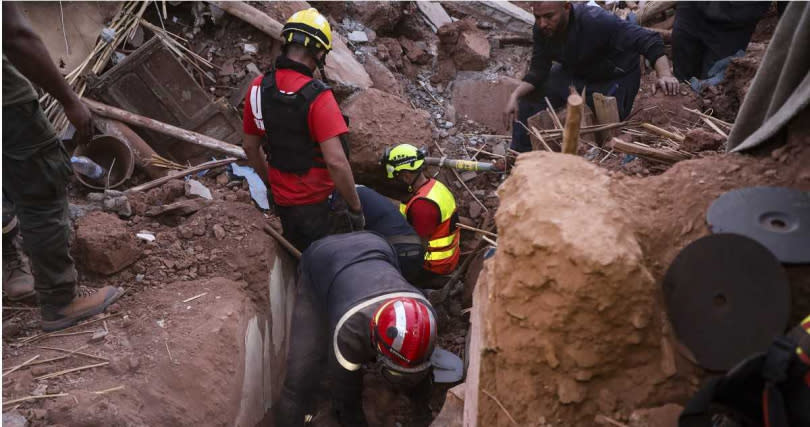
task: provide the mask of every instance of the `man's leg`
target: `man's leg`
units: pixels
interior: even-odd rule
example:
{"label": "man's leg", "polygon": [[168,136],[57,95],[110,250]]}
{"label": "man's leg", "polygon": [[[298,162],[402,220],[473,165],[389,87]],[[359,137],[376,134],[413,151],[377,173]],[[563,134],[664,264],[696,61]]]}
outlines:
{"label": "man's leg", "polygon": [[313,242],[332,233],[332,216],[327,200],[316,204],[297,206],[279,206],[277,211],[281,220],[285,238],[294,246],[299,250],[303,252]]}
{"label": "man's leg", "polygon": [[303,426],[305,413],[310,398],[322,377],[322,369],[329,341],[326,333],[328,328],[315,306],[309,286],[305,281],[303,273],[298,284],[298,292],[295,303],[291,326],[290,345],[287,356],[286,374],[280,398],[273,407],[275,426]]}
{"label": "man's leg", "polygon": [[687,19],[676,14],[676,19],[673,26],[672,37],[672,52],[673,74],[680,81],[688,80],[693,77],[700,79],[706,78],[702,70],[707,69],[703,63],[704,54],[706,47],[702,40],[695,36],[689,31],[683,28],[684,24],[679,24],[679,19]]}
{"label": "man's leg", "polygon": [[[77,275],[73,261],[69,253],[69,228],[67,193],[67,184],[72,171],[67,153],[37,102],[3,107],[3,193],[14,203],[19,220],[25,252],[29,255],[42,315],[42,327],[46,330],[61,329],[72,325],[82,319],[101,312],[120,295],[120,289],[107,286],[97,291],[82,289],[80,293],[75,292]],[[30,150],[32,145],[38,148],[34,151]]]}
{"label": "man's leg", "polygon": [[3,195],[3,218],[2,223],[3,227],[2,242],[3,250],[2,254],[3,260],[3,293],[12,301],[17,301],[37,295],[34,289],[34,279],[30,272],[30,268],[20,248],[18,236],[19,232],[19,222],[13,204]]}

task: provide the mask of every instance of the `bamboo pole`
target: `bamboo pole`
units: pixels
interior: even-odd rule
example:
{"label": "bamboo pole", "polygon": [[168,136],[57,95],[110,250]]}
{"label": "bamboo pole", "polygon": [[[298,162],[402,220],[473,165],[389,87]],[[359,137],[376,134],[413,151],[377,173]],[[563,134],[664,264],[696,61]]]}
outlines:
{"label": "bamboo pole", "polygon": [[208,148],[215,151],[221,152],[240,159],[247,159],[244,150],[240,147],[199,133],[184,129],[114,107],[86,98],[82,99],[92,112],[99,115],[146,128],[178,139],[188,143]]}
{"label": "bamboo pole", "polygon": [[579,137],[584,105],[583,99],[579,94],[573,93],[568,97],[567,104],[567,108],[565,128],[563,136],[562,152],[568,154],[576,154]]}

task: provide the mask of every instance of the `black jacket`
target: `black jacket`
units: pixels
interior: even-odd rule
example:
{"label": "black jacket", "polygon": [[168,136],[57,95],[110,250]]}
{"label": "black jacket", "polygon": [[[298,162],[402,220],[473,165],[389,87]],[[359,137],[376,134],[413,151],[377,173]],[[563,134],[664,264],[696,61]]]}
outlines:
{"label": "black jacket", "polygon": [[600,8],[581,4],[571,6],[567,31],[562,40],[543,37],[536,25],[532,28],[534,42],[530,68],[523,80],[539,88],[546,80],[553,61],[561,63],[565,71],[574,76],[589,81],[597,82],[611,80],[624,76],[639,66],[639,55],[643,55],[653,64],[664,52],[664,44],[659,34],[623,20]]}
{"label": "black jacket", "polygon": [[339,364],[348,371],[356,371],[360,365],[374,360],[376,353],[371,344],[370,320],[376,309],[389,299],[398,296],[424,299],[423,295],[403,278],[398,268],[398,257],[388,242],[376,233],[364,231],[329,236],[315,242],[303,253],[300,267],[306,283],[310,288],[316,308],[320,310],[329,326],[330,334],[330,345]]}

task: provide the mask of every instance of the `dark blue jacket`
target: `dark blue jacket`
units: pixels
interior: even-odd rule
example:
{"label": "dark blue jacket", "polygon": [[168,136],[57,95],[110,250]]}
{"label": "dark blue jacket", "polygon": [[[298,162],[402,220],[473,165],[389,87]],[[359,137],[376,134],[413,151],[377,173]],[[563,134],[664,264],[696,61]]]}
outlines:
{"label": "dark blue jacket", "polygon": [[588,81],[599,82],[617,79],[639,68],[639,55],[643,55],[653,64],[664,52],[664,44],[659,34],[623,20],[600,8],[579,4],[571,7],[567,32],[562,40],[544,37],[535,24],[533,28],[534,44],[530,68],[523,80],[540,89],[548,76],[553,61],[559,62],[568,74]]}

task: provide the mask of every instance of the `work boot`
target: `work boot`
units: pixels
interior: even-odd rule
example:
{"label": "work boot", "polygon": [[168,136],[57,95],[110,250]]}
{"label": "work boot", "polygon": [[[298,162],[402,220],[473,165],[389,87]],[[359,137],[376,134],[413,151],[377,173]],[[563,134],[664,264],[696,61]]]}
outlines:
{"label": "work boot", "polygon": [[63,329],[71,326],[86,318],[93,316],[102,312],[122,295],[123,290],[117,287],[107,286],[99,289],[80,286],[77,289],[72,301],[67,305],[60,308],[43,305],[41,310],[42,314],[42,329],[47,332]]}
{"label": "work boot", "polygon": [[16,243],[16,217],[13,226],[12,224],[13,232],[6,232],[4,226],[3,241],[2,289],[7,298],[12,301],[17,301],[25,299],[35,295],[34,283],[34,279],[27,261]]}

